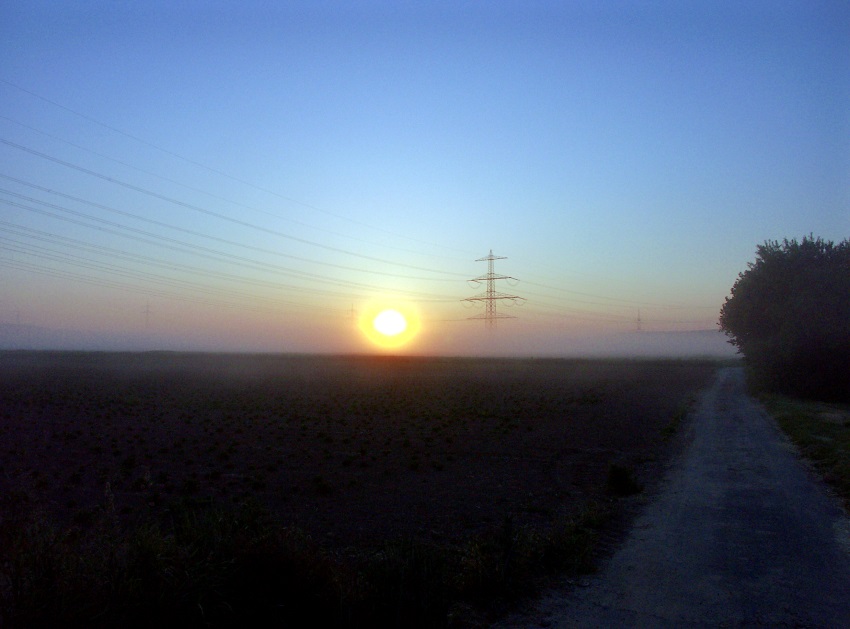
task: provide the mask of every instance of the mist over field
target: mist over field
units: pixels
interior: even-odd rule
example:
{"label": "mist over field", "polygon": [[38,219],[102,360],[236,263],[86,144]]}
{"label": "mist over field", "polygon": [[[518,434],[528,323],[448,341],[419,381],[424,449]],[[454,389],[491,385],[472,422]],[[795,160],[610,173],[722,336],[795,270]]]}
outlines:
{"label": "mist over field", "polygon": [[[436,343],[420,355],[458,356],[463,355],[534,357],[667,357],[675,358],[704,357],[730,358],[737,355],[735,348],[728,343],[728,338],[718,330],[700,330],[684,332],[630,332],[619,334],[601,334],[559,338],[557,342],[542,342],[536,338],[523,339],[505,329],[504,337],[494,336],[488,338],[468,333]],[[278,344],[269,344],[266,340],[234,339],[229,341],[199,337],[155,337],[149,334],[106,333],[82,330],[63,330],[11,324],[0,324],[0,350],[150,351],[297,353],[339,354],[344,344],[305,342],[283,337]],[[348,353],[362,353],[362,348],[350,343]]]}

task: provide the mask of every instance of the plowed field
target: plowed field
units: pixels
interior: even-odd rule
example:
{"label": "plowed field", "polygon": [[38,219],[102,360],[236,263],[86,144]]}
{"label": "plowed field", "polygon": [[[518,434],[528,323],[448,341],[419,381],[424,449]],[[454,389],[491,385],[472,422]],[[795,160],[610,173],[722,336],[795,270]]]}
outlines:
{"label": "plowed field", "polygon": [[81,522],[107,508],[127,522],[163,513],[175,498],[227,503],[253,498],[265,505],[285,523],[296,525],[329,548],[368,544],[398,535],[450,540],[497,526],[509,517],[519,525],[540,526],[595,499],[607,500],[606,483],[612,465],[627,468],[639,483],[650,481],[669,444],[664,435],[717,369],[713,362],[449,359],[435,358],[169,354],[29,353],[0,353],[0,513],[7,518],[18,511],[37,509],[60,521]]}

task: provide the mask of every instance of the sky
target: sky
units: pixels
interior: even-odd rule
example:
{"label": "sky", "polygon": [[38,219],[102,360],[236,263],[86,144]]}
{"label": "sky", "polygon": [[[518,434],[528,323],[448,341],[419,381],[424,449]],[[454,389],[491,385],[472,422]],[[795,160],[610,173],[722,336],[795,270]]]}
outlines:
{"label": "sky", "polygon": [[[763,241],[816,235],[837,242],[850,237],[850,12],[845,2],[251,2],[52,2],[7,0],[0,13],[0,324],[65,331],[94,347],[104,339],[117,348],[293,352],[383,352],[452,355],[576,355],[602,349],[627,352],[687,332],[717,329],[718,310]],[[403,313],[411,324],[403,343],[382,343],[371,328],[371,317],[387,307]],[[486,326],[482,301],[463,301],[487,293],[488,256],[493,251],[496,293],[521,299],[496,299],[496,328]]]}

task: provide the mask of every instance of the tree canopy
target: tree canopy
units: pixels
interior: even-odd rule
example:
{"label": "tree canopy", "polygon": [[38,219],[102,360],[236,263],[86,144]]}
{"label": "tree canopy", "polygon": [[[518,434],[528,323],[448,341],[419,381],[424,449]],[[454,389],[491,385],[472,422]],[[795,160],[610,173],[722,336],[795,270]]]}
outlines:
{"label": "tree canopy", "polygon": [[850,239],[836,244],[809,235],[801,240],[768,241],[757,247],[757,256],[739,276],[721,309],[719,325],[743,355],[758,383],[771,390],[825,399],[850,400]]}

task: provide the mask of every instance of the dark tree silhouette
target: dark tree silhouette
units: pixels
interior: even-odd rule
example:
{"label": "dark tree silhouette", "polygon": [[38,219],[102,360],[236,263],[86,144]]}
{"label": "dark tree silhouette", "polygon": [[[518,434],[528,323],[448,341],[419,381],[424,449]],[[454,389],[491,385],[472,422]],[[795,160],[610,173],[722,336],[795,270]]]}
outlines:
{"label": "dark tree silhouette", "polygon": [[757,247],[757,256],[739,276],[721,309],[719,325],[744,356],[752,376],[757,384],[770,390],[831,400],[850,400],[850,239],[837,244],[809,236],[801,240],[768,241]]}

